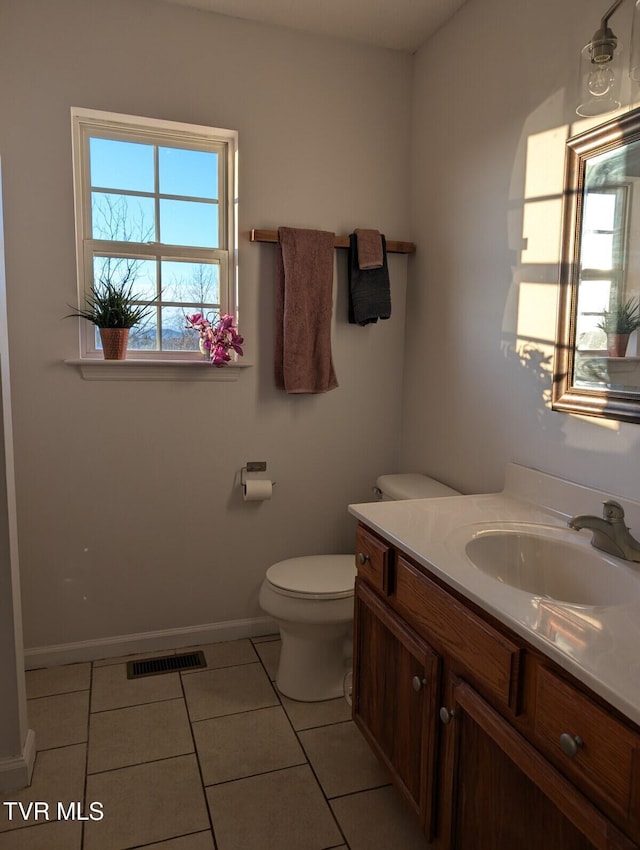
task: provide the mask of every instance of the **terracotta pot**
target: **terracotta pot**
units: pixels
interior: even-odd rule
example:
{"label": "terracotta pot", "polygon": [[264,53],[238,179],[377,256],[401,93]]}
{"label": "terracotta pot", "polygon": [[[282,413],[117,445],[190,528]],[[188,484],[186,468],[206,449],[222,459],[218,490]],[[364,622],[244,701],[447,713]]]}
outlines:
{"label": "terracotta pot", "polygon": [[129,330],[128,328],[99,328],[99,331],[102,344],[104,359],[109,360],[122,360],[126,358]]}
{"label": "terracotta pot", "polygon": [[614,357],[624,357],[626,353],[629,338],[630,334],[621,334],[607,333],[607,348],[609,356]]}

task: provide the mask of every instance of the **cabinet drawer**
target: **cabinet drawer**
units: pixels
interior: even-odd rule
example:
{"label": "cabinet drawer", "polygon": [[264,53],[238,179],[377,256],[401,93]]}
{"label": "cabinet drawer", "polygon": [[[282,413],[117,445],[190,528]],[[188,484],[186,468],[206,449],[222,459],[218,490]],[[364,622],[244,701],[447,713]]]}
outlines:
{"label": "cabinet drawer", "polygon": [[362,526],[358,526],[356,534],[356,564],[359,577],[363,579],[375,589],[388,596],[393,590],[393,578],[392,574],[393,562],[393,549]]}
{"label": "cabinet drawer", "polygon": [[[637,734],[572,686],[542,666],[538,671],[535,720],[535,737],[540,746],[567,776],[589,793],[593,800],[609,803],[627,819],[631,814],[634,766],[637,762],[640,738]],[[568,755],[563,748],[560,736],[566,736],[563,743],[575,751]],[[575,748],[570,744],[573,738]]]}
{"label": "cabinet drawer", "polygon": [[517,713],[518,681],[520,662],[520,648],[486,624],[457,600],[400,556],[396,563],[395,589],[393,604],[421,636],[454,659],[473,683],[483,692],[492,695]]}

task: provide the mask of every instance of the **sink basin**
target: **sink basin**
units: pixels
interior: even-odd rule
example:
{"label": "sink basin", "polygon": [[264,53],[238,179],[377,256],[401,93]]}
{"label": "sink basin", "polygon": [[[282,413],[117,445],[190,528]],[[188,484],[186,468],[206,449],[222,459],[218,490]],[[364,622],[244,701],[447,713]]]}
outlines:
{"label": "sink basin", "polygon": [[640,596],[640,577],[615,559],[592,548],[587,538],[562,528],[517,524],[510,527],[506,525],[475,530],[465,546],[465,554],[475,567],[494,579],[530,594],[576,605],[595,606],[621,604]]}

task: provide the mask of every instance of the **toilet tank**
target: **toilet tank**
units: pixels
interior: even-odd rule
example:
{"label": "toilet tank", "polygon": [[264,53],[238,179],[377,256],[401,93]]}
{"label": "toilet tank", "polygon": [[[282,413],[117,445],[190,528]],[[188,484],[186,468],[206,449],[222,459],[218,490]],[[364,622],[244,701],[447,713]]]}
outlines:
{"label": "toilet tank", "polygon": [[426,475],[413,473],[397,474],[383,475],[378,477],[374,491],[378,499],[382,501],[412,499],[435,498],[460,495],[458,491]]}

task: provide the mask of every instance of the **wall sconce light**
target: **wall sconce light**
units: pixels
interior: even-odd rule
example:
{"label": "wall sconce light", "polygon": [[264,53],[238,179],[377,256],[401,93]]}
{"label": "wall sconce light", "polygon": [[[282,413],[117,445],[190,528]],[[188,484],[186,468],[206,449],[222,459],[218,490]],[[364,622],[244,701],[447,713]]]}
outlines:
{"label": "wall sconce light", "polygon": [[[581,50],[579,104],[576,110],[577,114],[584,117],[592,117],[614,111],[620,107],[620,90],[623,71],[622,64],[622,48],[615,34],[609,26],[609,20],[624,0],[615,0],[605,14],[591,41]],[[640,0],[634,0],[634,7],[629,70],[629,75],[635,82],[640,82]]]}

